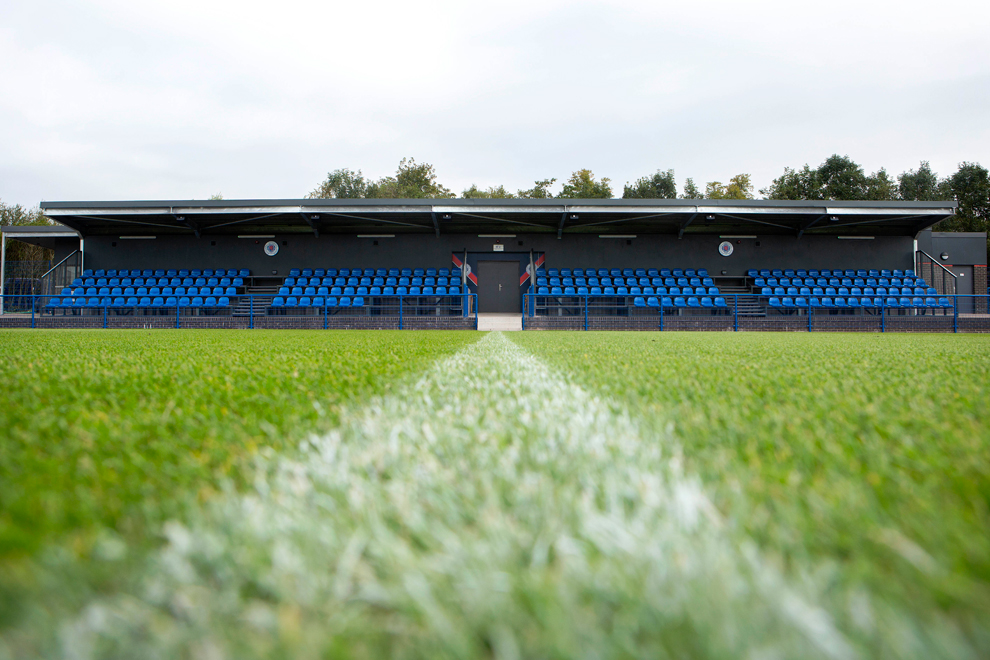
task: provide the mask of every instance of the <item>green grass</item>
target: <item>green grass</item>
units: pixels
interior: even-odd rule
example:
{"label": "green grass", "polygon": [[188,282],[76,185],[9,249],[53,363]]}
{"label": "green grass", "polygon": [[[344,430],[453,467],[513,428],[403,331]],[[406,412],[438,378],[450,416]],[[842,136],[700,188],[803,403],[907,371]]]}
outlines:
{"label": "green grass", "polygon": [[833,610],[840,618],[850,618],[845,588],[865,587],[883,605],[912,612],[918,621],[946,620],[965,629],[986,651],[990,601],[990,340],[985,336],[650,333],[526,333],[512,338],[573,377],[576,382],[622,403],[660,429],[672,423],[689,471],[699,474],[726,516],[793,576],[814,569],[834,572],[836,599]]}
{"label": "green grass", "polygon": [[185,331],[0,331],[0,380],[4,402],[0,412],[0,559],[34,554],[44,542],[57,542],[83,556],[90,551],[98,530],[109,529],[134,544],[157,532],[158,523],[209,497],[225,481],[243,485],[255,453],[262,447],[291,452],[303,436],[336,426],[340,407],[389,390],[404,378],[417,373],[434,360],[475,339],[470,333]]}
{"label": "green grass", "polygon": [[[56,646],[55,627],[98,599],[113,613],[98,656],[207,654],[216,642],[238,657],[512,657],[725,657],[747,651],[765,657],[796,657],[805,642],[769,603],[787,601],[759,588],[743,557],[750,540],[796,591],[823,606],[863,657],[952,657],[990,655],[990,348],[984,336],[685,333],[512,333],[511,339],[550,364],[566,379],[630,411],[640,432],[632,446],[581,416],[596,407],[535,365],[482,342],[415,391],[408,386],[428,365],[479,338],[476,333],[154,331],[0,332],[0,378],[6,403],[0,410],[0,654],[29,657]],[[671,437],[682,450],[686,474],[699,476],[727,525],[686,535],[657,496],[668,476]],[[391,394],[369,423],[354,412],[370,396]],[[310,450],[299,450],[307,433],[333,431]],[[163,550],[162,522],[184,523]]]}

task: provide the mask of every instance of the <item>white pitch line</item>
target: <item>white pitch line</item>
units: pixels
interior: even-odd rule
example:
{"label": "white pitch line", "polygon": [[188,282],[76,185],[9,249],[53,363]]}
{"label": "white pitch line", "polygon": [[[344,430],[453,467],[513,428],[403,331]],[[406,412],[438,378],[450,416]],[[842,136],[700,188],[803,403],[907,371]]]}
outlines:
{"label": "white pitch line", "polygon": [[620,406],[590,395],[496,332],[437,364],[413,386],[346,416],[340,430],[305,442],[301,457],[268,456],[261,464],[253,493],[222,496],[187,525],[167,524],[168,543],[149,568],[141,593],[95,602],[62,631],[64,656],[91,657],[110,641],[127,656],[158,657],[189,651],[208,657],[250,657],[275,639],[288,640],[297,657],[315,656],[331,637],[351,642],[388,631],[408,655],[493,655],[500,657],[571,655],[602,657],[620,654],[739,657],[854,657],[854,651],[823,609],[793,588],[748,545],[733,542],[697,479],[683,474],[672,437],[649,436]]}

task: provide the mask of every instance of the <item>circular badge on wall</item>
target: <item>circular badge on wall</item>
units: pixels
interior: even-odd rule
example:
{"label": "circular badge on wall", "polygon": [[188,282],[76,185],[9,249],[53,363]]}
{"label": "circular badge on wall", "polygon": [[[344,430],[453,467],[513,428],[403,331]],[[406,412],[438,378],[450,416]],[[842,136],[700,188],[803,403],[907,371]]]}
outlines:
{"label": "circular badge on wall", "polygon": [[721,255],[725,257],[731,256],[735,248],[730,241],[723,241],[718,245],[718,250]]}
{"label": "circular badge on wall", "polygon": [[265,254],[271,257],[276,255],[279,250],[279,244],[275,241],[268,241],[264,246],[264,250]]}

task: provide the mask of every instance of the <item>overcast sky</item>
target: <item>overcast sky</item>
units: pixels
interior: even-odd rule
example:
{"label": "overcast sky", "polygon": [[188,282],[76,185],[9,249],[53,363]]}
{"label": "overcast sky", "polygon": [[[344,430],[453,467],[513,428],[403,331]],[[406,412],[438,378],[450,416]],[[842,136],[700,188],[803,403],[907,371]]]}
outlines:
{"label": "overcast sky", "polygon": [[1,0],[0,13],[0,201],[33,205],[42,200],[202,199],[221,191],[226,199],[302,197],[334,169],[349,166],[374,179],[394,172],[403,155],[435,164],[441,182],[459,192],[471,184],[529,188],[535,179],[564,178],[580,167],[610,178],[618,197],[624,183],[660,169],[674,168],[680,186],[690,176],[699,184],[748,172],[759,189],[788,166],[817,165],[832,153],[847,154],[870,171],[884,166],[893,176],[927,159],[940,174],[949,174],[964,160],[990,163],[990,4],[976,0],[929,2],[681,2],[514,0],[495,2],[252,2],[96,0],[69,2]]}

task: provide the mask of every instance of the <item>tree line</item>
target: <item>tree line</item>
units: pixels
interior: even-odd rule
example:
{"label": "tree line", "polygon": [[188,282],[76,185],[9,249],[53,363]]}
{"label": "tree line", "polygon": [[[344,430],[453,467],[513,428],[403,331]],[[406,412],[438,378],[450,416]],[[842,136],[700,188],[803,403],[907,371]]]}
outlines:
{"label": "tree line", "polygon": [[[978,163],[962,162],[951,176],[942,177],[932,171],[928,161],[922,161],[918,168],[903,172],[893,179],[883,167],[870,174],[848,156],[835,154],[816,167],[785,168],[783,173],[758,193],[766,200],[791,200],[957,201],[957,213],[934,227],[939,231],[988,231],[990,227],[990,172]],[[439,182],[433,165],[405,157],[400,162],[395,174],[373,181],[365,178],[360,170],[340,169],[332,171],[322,183],[308,194],[308,198],[451,198],[536,199],[615,198],[610,178],[597,179],[590,169],[579,169],[563,182],[560,192],[553,194],[551,189],[558,179],[552,178],[535,181],[533,187],[512,192],[503,185],[483,187],[473,184],[458,195]],[[673,169],[656,171],[623,186],[622,199],[756,199],[750,174],[737,174],[724,183],[717,181],[706,182],[703,192],[691,177],[686,179],[680,193]]]}

